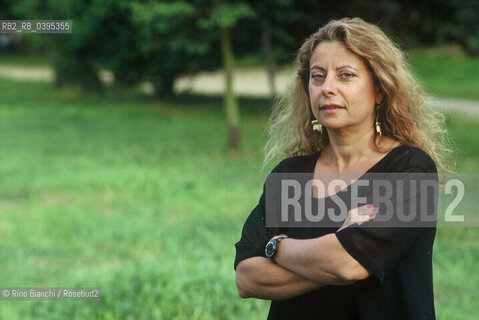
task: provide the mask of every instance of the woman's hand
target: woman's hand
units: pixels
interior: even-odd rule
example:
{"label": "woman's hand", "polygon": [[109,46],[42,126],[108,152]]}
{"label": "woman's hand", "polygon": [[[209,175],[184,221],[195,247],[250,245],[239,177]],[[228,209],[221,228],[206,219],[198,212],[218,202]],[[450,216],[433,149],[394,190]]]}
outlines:
{"label": "woman's hand", "polygon": [[351,225],[356,223],[360,225],[365,222],[372,220],[376,215],[378,208],[374,208],[372,204],[368,204],[351,210],[349,211],[345,220],[339,231]]}

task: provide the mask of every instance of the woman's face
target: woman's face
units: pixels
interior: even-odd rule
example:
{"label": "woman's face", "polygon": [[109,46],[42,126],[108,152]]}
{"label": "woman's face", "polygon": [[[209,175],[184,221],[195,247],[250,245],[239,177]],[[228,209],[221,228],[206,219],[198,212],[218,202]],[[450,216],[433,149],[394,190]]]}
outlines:
{"label": "woman's face", "polygon": [[374,85],[372,76],[365,64],[358,56],[347,50],[343,43],[338,41],[324,41],[317,45],[312,54],[310,61],[310,68],[309,89],[310,103],[314,117],[327,128],[334,130],[339,129],[364,134],[369,130],[373,130],[375,103],[379,102]]}

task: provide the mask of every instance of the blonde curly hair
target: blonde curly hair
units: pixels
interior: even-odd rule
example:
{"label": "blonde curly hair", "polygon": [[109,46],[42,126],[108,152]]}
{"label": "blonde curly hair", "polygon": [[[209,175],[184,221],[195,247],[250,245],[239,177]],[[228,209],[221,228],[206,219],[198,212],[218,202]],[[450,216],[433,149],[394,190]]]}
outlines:
{"label": "blonde curly hair", "polygon": [[[290,157],[298,155],[316,153],[329,143],[327,132],[320,135],[312,129],[311,121],[315,119],[311,110],[308,90],[310,69],[310,59],[313,51],[321,41],[341,41],[345,47],[363,60],[372,75],[375,87],[384,99],[376,107],[377,120],[381,123],[382,135],[393,139],[404,145],[417,147],[428,153],[435,162],[438,169],[448,171],[448,162],[452,153],[446,133],[444,115],[426,103],[424,91],[414,76],[403,52],[379,27],[368,23],[359,18],[344,18],[331,21],[309,37],[300,48],[296,59],[297,71],[295,80],[290,90],[274,105],[268,128],[268,139],[265,149],[265,164],[278,157]],[[374,143],[378,147],[378,135]]]}

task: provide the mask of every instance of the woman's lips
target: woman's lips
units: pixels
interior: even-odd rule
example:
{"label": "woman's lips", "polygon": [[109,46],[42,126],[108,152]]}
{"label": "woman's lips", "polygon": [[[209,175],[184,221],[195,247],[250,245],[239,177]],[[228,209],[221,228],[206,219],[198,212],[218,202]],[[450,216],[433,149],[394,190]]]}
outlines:
{"label": "woman's lips", "polygon": [[320,111],[322,111],[326,113],[331,113],[336,112],[342,109],[344,109],[343,107],[336,105],[331,104],[329,105],[325,105],[321,107],[320,106]]}

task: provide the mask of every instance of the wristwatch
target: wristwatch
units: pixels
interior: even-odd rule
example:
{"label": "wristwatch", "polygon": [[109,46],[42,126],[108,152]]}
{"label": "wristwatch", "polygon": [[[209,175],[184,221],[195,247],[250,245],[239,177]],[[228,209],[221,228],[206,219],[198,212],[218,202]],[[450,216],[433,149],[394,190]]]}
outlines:
{"label": "wristwatch", "polygon": [[281,237],[273,239],[272,239],[266,244],[265,248],[265,252],[266,256],[274,261],[274,256],[277,250],[277,245],[279,242],[288,237]]}

